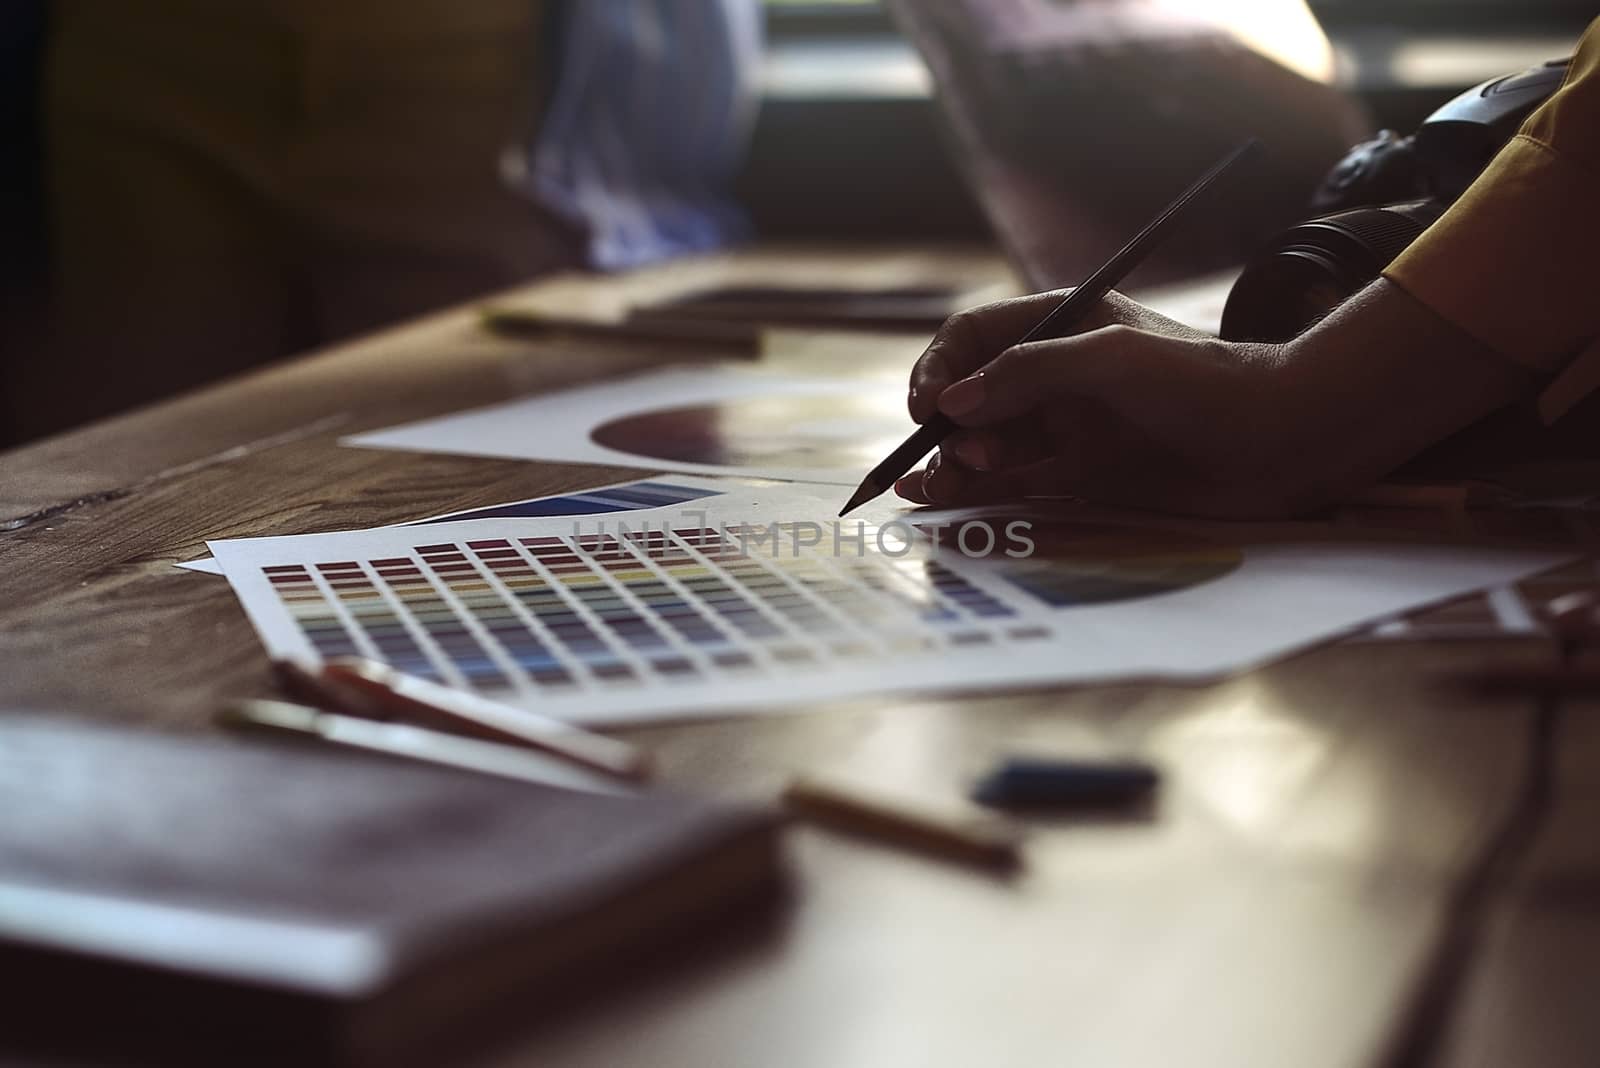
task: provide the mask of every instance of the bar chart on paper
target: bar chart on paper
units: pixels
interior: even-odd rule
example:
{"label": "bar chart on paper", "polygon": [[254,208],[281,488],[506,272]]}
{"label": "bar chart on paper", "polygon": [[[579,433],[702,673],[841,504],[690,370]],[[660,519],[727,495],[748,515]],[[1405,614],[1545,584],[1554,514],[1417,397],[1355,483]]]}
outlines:
{"label": "bar chart on paper", "polygon": [[1548,561],[1527,554],[1438,552],[1382,546],[1235,546],[1187,531],[1077,521],[1068,509],[903,515],[884,505],[860,522],[824,523],[830,503],[812,487],[684,477],[659,492],[646,483],[606,491],[638,502],[626,515],[504,516],[357,532],[219,542],[212,547],[271,652],[305,658],[366,655],[411,673],[581,722],[602,723],[766,707],[893,690],[937,690],[1138,674],[1190,677],[1242,666],[1399,609],[1534,570]]}

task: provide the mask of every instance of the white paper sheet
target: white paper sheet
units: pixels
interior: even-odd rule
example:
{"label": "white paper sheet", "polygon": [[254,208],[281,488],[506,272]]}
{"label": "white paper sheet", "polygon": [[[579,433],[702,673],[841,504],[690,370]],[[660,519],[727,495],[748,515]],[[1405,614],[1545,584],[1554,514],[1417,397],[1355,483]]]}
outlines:
{"label": "white paper sheet", "polygon": [[[789,708],[872,693],[966,690],[1129,677],[1202,678],[1250,667],[1405,609],[1513,580],[1569,558],[1557,553],[1298,540],[1236,544],[1197,527],[1091,523],[1066,504],[952,513],[908,513],[880,501],[835,527],[836,494],[822,487],[676,479],[682,486],[716,487],[720,495],[684,504],[590,517],[483,519],[356,532],[214,542],[213,550],[271,654],[307,658],[355,653],[576,722],[602,724]],[[907,524],[943,525],[938,548]]]}
{"label": "white paper sheet", "polygon": [[662,370],[344,438],[345,445],[550,461],[603,464],[714,475],[748,476],[851,486],[915,429],[906,412],[903,383],[827,376],[810,378],[733,368]]}

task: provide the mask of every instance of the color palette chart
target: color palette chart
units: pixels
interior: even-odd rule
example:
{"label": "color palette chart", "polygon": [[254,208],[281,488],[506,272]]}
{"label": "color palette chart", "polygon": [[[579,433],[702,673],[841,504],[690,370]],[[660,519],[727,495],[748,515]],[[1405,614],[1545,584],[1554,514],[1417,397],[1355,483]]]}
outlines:
{"label": "color palette chart", "polygon": [[[549,696],[675,680],[767,676],[841,661],[1047,639],[1051,628],[1018,621],[1025,611],[929,556],[926,548],[893,556],[884,551],[832,557],[800,544],[811,532],[781,523],[775,528],[683,526],[558,536],[484,538],[411,545],[408,555],[262,567],[284,608],[319,657],[368,655],[409,673],[491,694],[517,690]],[[881,529],[864,526],[851,532],[875,544]]]}
{"label": "color palette chart", "polygon": [[558,516],[500,515],[356,532],[216,542],[212,548],[271,653],[305,659],[358,655],[382,660],[400,670],[578,722],[607,723],[787,706],[885,691],[930,691],[1132,675],[1190,677],[1236,668],[1418,604],[1515,578],[1556,561],[1545,555],[1362,545],[1233,546],[1192,532],[1079,521],[1068,509],[907,516],[880,502],[860,521],[823,520],[835,505],[827,488],[686,477],[668,483],[644,481],[597,492],[596,512]]}

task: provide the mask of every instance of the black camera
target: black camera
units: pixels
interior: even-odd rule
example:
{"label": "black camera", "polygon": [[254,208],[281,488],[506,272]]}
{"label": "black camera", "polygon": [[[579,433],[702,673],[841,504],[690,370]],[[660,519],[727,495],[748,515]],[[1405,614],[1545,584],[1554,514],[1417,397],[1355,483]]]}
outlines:
{"label": "black camera", "polygon": [[1529,114],[1561,85],[1569,60],[1561,59],[1515,74],[1493,79],[1464,93],[1435,111],[1413,135],[1403,138],[1388,130],[1351,149],[1326,177],[1309,206],[1316,216],[1275,236],[1249,263],[1231,290],[1220,325],[1223,339],[1283,342],[1298,335],[1374,279],[1464,191],[1511,138]]}

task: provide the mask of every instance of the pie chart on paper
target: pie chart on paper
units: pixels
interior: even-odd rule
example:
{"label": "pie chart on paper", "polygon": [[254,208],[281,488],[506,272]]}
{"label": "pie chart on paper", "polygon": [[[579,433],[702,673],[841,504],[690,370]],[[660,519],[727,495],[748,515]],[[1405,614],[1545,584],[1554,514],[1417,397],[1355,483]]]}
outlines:
{"label": "pie chart on paper", "polygon": [[589,435],[595,444],[645,460],[746,469],[796,468],[835,469],[859,476],[883,459],[913,429],[899,396],[842,393],[758,396],[645,410],[615,418],[596,426]]}
{"label": "pie chart on paper", "polygon": [[[1224,577],[1241,567],[1246,557],[1239,547],[1181,531],[1088,522],[1023,513],[985,513],[980,519],[993,530],[995,549],[982,557],[1002,578],[1052,609],[1134,600],[1178,592]],[[1031,548],[1005,534],[1009,523],[1026,519],[1025,535]],[[1029,552],[1026,557],[1014,558],[1005,555],[1006,548]],[[989,539],[974,535],[969,543],[983,547]],[[940,544],[949,545],[953,534],[944,532]]]}

